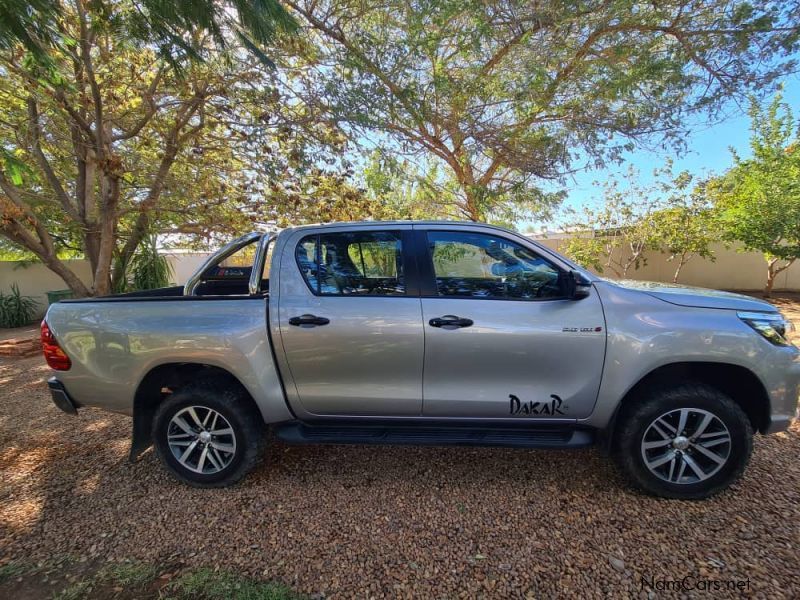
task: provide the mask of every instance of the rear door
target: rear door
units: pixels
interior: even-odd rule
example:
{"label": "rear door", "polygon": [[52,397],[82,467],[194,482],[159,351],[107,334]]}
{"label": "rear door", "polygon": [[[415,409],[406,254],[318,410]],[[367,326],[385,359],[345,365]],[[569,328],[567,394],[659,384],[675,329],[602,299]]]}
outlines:
{"label": "rear door", "polygon": [[281,255],[278,316],[288,394],[296,413],[302,418],[321,416],[419,416],[422,408],[422,376],[424,344],[420,301],[416,284],[416,263],[407,256],[412,232],[410,225],[380,227],[301,229],[289,236]]}
{"label": "rear door", "polygon": [[420,251],[421,291],[426,343],[423,392],[425,416],[540,420],[581,418],[590,415],[598,393],[605,352],[605,323],[600,301],[594,288],[586,299],[574,300],[565,298],[565,270],[526,242],[503,232],[489,233],[478,228],[418,227],[417,247]]}

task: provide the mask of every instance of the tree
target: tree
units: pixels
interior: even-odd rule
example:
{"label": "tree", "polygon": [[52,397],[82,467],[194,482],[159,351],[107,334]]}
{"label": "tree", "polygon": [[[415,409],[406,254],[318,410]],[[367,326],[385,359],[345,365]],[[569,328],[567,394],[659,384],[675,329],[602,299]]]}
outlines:
{"label": "tree", "polygon": [[[131,39],[138,45],[145,45],[156,50],[157,54],[174,66],[179,66],[186,59],[204,59],[211,52],[228,47],[231,35],[268,64],[271,60],[264,54],[263,47],[271,43],[278,32],[294,31],[296,24],[277,0],[262,0],[255,2],[244,0],[202,0],[190,2],[163,2],[159,0],[136,0],[127,4],[119,2],[89,2],[85,0],[0,0],[0,50],[10,50],[21,44],[36,62],[44,66],[54,67],[51,54],[52,49],[75,40],[62,26],[63,12],[67,5],[103,20],[112,22],[117,33]],[[214,44],[207,44],[209,35]]]}
{"label": "tree", "polygon": [[712,212],[709,208],[690,205],[681,205],[665,208],[657,211],[651,216],[653,228],[657,233],[654,243],[663,251],[669,254],[668,261],[674,261],[676,265],[672,279],[672,283],[677,283],[682,269],[692,258],[699,257],[715,261],[715,256],[710,246],[712,242],[717,241],[718,237],[715,233],[715,220]]}
{"label": "tree", "polygon": [[273,182],[268,197],[268,213],[278,226],[325,222],[390,219],[395,216],[380,203],[369,198],[363,189],[351,182],[352,172],[325,172],[317,168],[313,168],[308,175],[297,181]]}
{"label": "tree", "polygon": [[[260,131],[273,128],[268,123],[281,108],[268,66],[232,47],[228,52],[211,52],[222,30],[208,22],[209,34],[191,24],[172,43],[203,59],[177,64],[176,56],[164,56],[162,45],[143,46],[136,41],[143,32],[141,21],[127,18],[138,11],[136,2],[92,3],[76,0],[74,4],[55,1],[57,12],[47,27],[29,24],[27,45],[37,46],[43,59],[0,35],[0,76],[0,235],[39,258],[79,296],[107,294],[112,288],[112,265],[115,254],[122,265],[129,263],[140,242],[154,231],[187,227],[191,233],[217,221],[223,211],[231,222],[258,219],[258,197],[252,193],[252,173],[241,162],[256,143],[265,148]],[[92,267],[93,283],[88,288],[60,258],[65,249],[83,254]],[[291,127],[280,124],[281,134],[292,145]],[[266,18],[274,27],[280,16]],[[170,40],[174,30],[160,30]]]}
{"label": "tree", "polygon": [[333,116],[370,140],[385,139],[391,152],[419,156],[443,166],[441,179],[435,180],[461,218],[513,220],[526,213],[547,214],[562,197],[545,192],[571,170],[615,160],[636,141],[651,138],[680,145],[693,115],[715,115],[724,102],[746,90],[762,90],[794,65],[789,57],[799,45],[795,3],[773,2],[750,4],[734,0],[635,2],[625,0],[600,2],[480,2],[476,0],[390,0],[374,5],[358,0],[289,0],[287,4],[316,42],[308,58],[315,70],[305,93]]}
{"label": "tree", "polygon": [[664,168],[656,172],[658,179],[655,192],[661,194],[664,207],[654,211],[649,217],[653,234],[652,244],[669,255],[667,261],[673,261],[677,264],[671,282],[677,283],[682,269],[692,258],[699,257],[714,261],[715,257],[710,245],[720,239],[713,210],[702,191],[702,187],[692,187],[693,178],[686,170],[673,176],[671,160]]}
{"label": "tree", "polygon": [[369,153],[362,171],[367,197],[383,206],[383,211],[389,218],[402,219],[451,219],[459,215],[452,213],[454,191],[452,181],[442,177],[440,165],[430,162],[423,165],[416,164],[407,158],[392,153],[383,148],[378,148]]}
{"label": "tree", "polygon": [[584,207],[582,214],[577,216],[573,210],[569,215],[565,229],[574,233],[561,251],[580,264],[601,273],[608,269],[618,278],[626,278],[631,268],[637,269],[646,262],[645,252],[657,246],[657,234],[653,217],[659,205],[659,200],[650,189],[637,185],[638,173],[631,168],[627,175],[628,184],[623,187],[615,178],[603,184],[603,197],[599,208]]}
{"label": "tree", "polygon": [[725,174],[708,182],[705,192],[716,202],[720,215],[720,223],[727,240],[741,242],[745,250],[762,252],[767,262],[767,280],[763,291],[766,298],[771,295],[777,275],[789,268],[800,255],[800,135],[796,129],[791,110],[782,100],[782,96],[778,93],[765,110],[754,99],[750,109],[752,158],[744,159],[734,153],[734,166]]}
{"label": "tree", "polygon": [[711,244],[719,239],[714,213],[700,186],[693,187],[693,177],[687,172],[673,173],[672,161],[667,161],[666,165],[653,172],[654,182],[643,186],[638,172],[631,168],[626,175],[627,184],[622,187],[616,179],[605,183],[601,209],[584,209],[583,218],[568,222],[566,228],[575,231],[576,235],[566,244],[565,252],[578,263],[601,272],[608,268],[618,277],[626,277],[631,267],[637,269],[646,262],[645,253],[649,250],[658,250],[669,255],[667,260],[677,262],[672,281],[677,283],[682,268],[693,258],[699,256],[714,261]]}

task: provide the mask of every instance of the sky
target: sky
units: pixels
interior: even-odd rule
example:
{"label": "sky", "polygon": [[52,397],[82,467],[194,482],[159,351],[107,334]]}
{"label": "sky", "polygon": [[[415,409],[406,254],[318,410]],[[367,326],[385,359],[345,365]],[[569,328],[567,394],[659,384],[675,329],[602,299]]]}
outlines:
{"label": "sky", "polygon": [[[568,180],[565,187],[569,195],[561,207],[579,209],[583,206],[593,206],[599,204],[601,191],[593,182],[601,182],[610,177],[625,175],[631,165],[640,172],[639,181],[645,186],[653,180],[652,173],[654,169],[662,167],[668,158],[674,159],[674,173],[686,170],[695,175],[701,176],[722,172],[734,164],[730,148],[734,148],[744,158],[750,155],[749,143],[750,123],[747,115],[733,103],[725,109],[730,117],[719,123],[699,126],[688,136],[685,153],[681,158],[670,152],[658,152],[641,148],[626,155],[624,164],[613,165],[601,170],[582,171]],[[784,80],[784,101],[791,107],[796,119],[800,121],[800,75],[791,75]],[[523,223],[520,228],[543,229],[542,225],[537,223]],[[552,223],[547,225],[547,230],[556,228]],[[764,102],[769,102],[773,98],[767,97]]]}

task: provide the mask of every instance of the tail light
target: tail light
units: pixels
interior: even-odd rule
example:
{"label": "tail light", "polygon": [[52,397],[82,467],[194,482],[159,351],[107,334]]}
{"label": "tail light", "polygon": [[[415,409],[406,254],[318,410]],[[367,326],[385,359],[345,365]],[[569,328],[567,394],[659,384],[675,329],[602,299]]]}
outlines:
{"label": "tail light", "polygon": [[43,354],[48,365],[55,370],[65,371],[71,369],[71,361],[59,345],[46,322],[43,320],[41,324],[41,341]]}

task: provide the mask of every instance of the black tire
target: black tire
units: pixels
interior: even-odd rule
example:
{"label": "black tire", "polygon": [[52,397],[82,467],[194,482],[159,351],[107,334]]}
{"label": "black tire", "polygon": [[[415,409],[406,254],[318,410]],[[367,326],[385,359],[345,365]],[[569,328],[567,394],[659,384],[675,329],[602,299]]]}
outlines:
{"label": "black tire", "polygon": [[[663,386],[652,388],[639,397],[637,402],[621,415],[614,441],[614,460],[625,476],[640,489],[657,496],[676,499],[704,499],[719,493],[740,478],[749,460],[752,450],[753,429],[747,416],[738,404],[720,390],[702,383],[687,383],[676,386]],[[727,458],[720,468],[706,479],[688,483],[677,483],[661,478],[648,468],[643,453],[657,450],[643,450],[642,446],[649,427],[661,416],[681,408],[697,409],[711,413],[724,424],[730,435],[729,446],[722,445],[721,453],[727,452]],[[680,451],[677,465],[683,461],[683,452],[692,453],[695,460],[700,456],[693,444],[688,450]],[[712,474],[714,466],[713,461],[707,471]],[[674,451],[671,445],[663,452]],[[693,417],[699,421],[702,415],[698,414]],[[676,434],[668,431],[670,438]],[[690,424],[685,429],[690,432]]]}
{"label": "black tire", "polygon": [[[162,463],[172,475],[181,481],[194,487],[213,488],[230,486],[240,480],[259,462],[265,443],[265,426],[261,416],[247,392],[237,384],[227,381],[214,379],[198,381],[179,389],[159,406],[154,417],[152,433],[156,451]],[[168,442],[171,419],[189,407],[201,407],[198,413],[202,415],[202,408],[214,410],[227,421],[233,433],[223,439],[228,442],[234,440],[235,451],[223,455],[229,462],[215,473],[204,473],[193,471],[181,463]]]}

